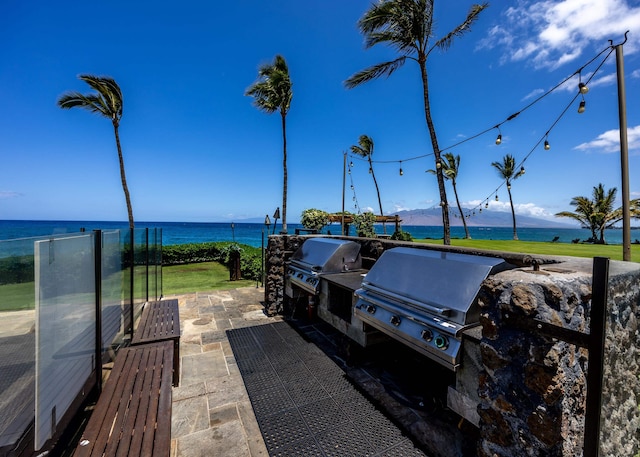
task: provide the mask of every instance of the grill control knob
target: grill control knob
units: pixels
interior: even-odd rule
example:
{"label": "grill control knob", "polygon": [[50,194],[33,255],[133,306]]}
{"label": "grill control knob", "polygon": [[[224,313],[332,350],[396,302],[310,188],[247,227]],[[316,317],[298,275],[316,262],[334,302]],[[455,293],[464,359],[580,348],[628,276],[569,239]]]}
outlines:
{"label": "grill control knob", "polygon": [[430,329],[426,329],[421,332],[421,337],[426,341],[432,341],[434,336],[432,331]]}
{"label": "grill control knob", "polygon": [[442,350],[446,350],[448,348],[449,344],[448,338],[444,336],[440,335],[438,335],[435,339],[435,343],[436,347]]}
{"label": "grill control knob", "polygon": [[390,319],[390,323],[395,326],[399,326],[401,322],[401,320],[399,316],[393,315]]}
{"label": "grill control knob", "polygon": [[366,310],[369,314],[375,314],[376,310],[376,307],[372,305],[367,305]]}

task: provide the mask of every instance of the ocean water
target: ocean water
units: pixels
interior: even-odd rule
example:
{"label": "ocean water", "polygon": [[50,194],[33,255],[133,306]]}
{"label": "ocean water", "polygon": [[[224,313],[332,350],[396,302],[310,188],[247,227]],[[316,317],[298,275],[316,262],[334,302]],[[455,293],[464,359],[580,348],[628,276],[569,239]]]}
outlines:
{"label": "ocean water", "polygon": [[[136,228],[162,228],[162,245],[169,245],[218,241],[232,241],[260,248],[264,230],[265,238],[275,230],[272,224],[267,232],[263,223],[204,223],[182,222],[136,222]],[[5,221],[0,220],[0,240],[4,240],[80,232],[93,230],[128,229],[128,222],[98,221],[19,221],[15,220]],[[557,237],[559,242],[569,243],[575,239],[585,240],[591,236],[588,230],[576,228],[518,228],[518,238],[523,241],[550,241]],[[512,227],[470,227],[470,234],[473,239],[512,240]],[[412,235],[414,239],[442,238],[442,226],[417,226],[403,225],[402,229]],[[606,230],[605,237],[608,244],[622,244],[622,230]],[[451,238],[464,238],[464,232],[462,227],[451,227]],[[340,224],[334,224],[323,229],[323,233],[340,234]],[[640,229],[631,229],[631,242],[640,239]],[[288,232],[293,234],[296,228],[302,228],[301,224],[288,224]],[[393,225],[387,225],[387,233],[393,232]],[[377,233],[382,233],[382,225],[376,227]],[[279,223],[274,232],[279,233],[281,227]],[[350,235],[354,235],[354,230],[352,226]]]}

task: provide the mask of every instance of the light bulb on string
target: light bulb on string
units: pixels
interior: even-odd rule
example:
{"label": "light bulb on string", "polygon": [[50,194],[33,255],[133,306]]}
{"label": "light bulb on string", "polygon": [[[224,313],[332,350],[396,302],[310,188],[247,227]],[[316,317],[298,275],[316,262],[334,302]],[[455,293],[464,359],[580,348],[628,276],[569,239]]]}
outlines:
{"label": "light bulb on string", "polygon": [[521,166],[520,173],[519,171],[520,175],[521,175],[525,174],[525,170],[524,166]]}
{"label": "light bulb on string", "polygon": [[497,193],[495,196],[495,201],[499,201],[499,198]]}
{"label": "light bulb on string", "polygon": [[545,139],[544,144],[544,148],[545,150],[549,150],[550,149],[550,145],[548,141],[548,140]]}
{"label": "light bulb on string", "polygon": [[479,213],[482,213],[482,209],[480,206],[479,211]]}
{"label": "light bulb on string", "polygon": [[496,145],[500,145],[502,141],[502,137],[501,132],[499,126],[496,126],[496,129],[497,127],[499,133],[498,134],[496,139],[495,142]]}
{"label": "light bulb on string", "polygon": [[510,190],[511,188],[511,184],[507,184],[507,189]]}
{"label": "light bulb on string", "polygon": [[402,176],[403,176],[404,173],[402,167],[402,161],[400,161],[399,175]]}
{"label": "light bulb on string", "polygon": [[350,161],[350,163],[349,167],[352,168],[354,167],[354,165],[353,161]]}
{"label": "light bulb on string", "polygon": [[579,73],[579,83],[578,85],[579,93],[583,94],[583,95],[588,93],[589,91],[589,89],[586,84],[581,81],[581,73]]}
{"label": "light bulb on string", "polygon": [[372,167],[369,167],[369,174],[372,174],[373,172]]}
{"label": "light bulb on string", "polygon": [[489,209],[488,208],[489,204],[488,199],[485,204],[485,208]]}
{"label": "light bulb on string", "polygon": [[586,108],[586,103],[584,99],[580,102],[577,112],[581,114],[584,113],[584,112]]}

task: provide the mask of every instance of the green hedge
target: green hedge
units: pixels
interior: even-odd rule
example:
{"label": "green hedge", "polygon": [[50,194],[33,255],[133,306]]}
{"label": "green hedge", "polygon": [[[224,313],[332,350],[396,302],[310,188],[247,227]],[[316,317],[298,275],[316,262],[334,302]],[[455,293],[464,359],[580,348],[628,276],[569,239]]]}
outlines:
{"label": "green hedge", "polygon": [[208,262],[218,262],[226,266],[230,266],[230,256],[232,251],[239,251],[241,262],[241,274],[244,279],[252,279],[257,280],[261,278],[262,264],[261,266],[262,256],[261,249],[247,245],[228,242],[209,242],[205,243],[195,243],[163,246],[162,257],[162,262],[163,266],[193,263]]}
{"label": "green hedge", "polygon": [[0,285],[9,284],[16,284],[30,282],[34,282],[34,263],[33,256],[12,256],[10,257],[0,259]]}

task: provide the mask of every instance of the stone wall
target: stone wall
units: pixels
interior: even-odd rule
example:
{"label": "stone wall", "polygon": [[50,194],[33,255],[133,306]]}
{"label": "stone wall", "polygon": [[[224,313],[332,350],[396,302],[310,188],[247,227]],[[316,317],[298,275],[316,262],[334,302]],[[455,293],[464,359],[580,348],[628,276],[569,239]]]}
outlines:
{"label": "stone wall", "polygon": [[[552,456],[573,457],[582,455],[588,350],[531,328],[533,319],[556,328],[588,333],[591,301],[592,260],[562,257],[537,258],[529,255],[479,251],[375,239],[346,238],[362,243],[363,267],[369,268],[385,249],[400,245],[408,245],[422,249],[437,249],[502,257],[517,268],[499,273],[487,279],[480,292],[482,339],[480,345],[483,369],[478,380],[480,431],[478,454],[483,457]],[[640,413],[638,407],[640,396],[640,334],[638,330],[638,306],[640,302],[640,264],[625,262],[611,262],[609,280],[602,423],[600,443],[602,456],[635,456],[640,448]],[[284,290],[284,263],[307,236],[270,236],[267,254],[267,281],[265,285],[265,306],[267,313],[283,313],[287,306]]]}

